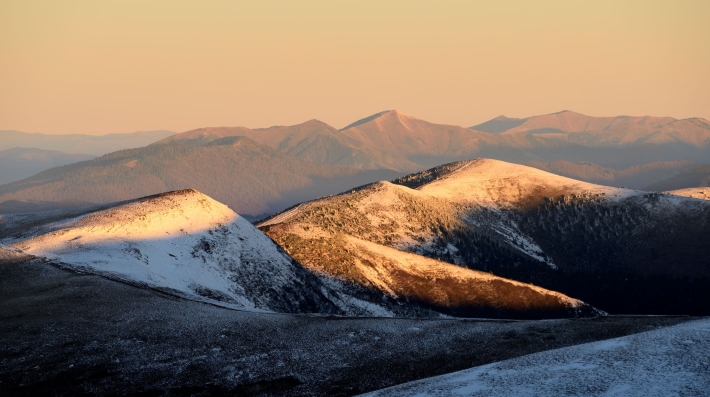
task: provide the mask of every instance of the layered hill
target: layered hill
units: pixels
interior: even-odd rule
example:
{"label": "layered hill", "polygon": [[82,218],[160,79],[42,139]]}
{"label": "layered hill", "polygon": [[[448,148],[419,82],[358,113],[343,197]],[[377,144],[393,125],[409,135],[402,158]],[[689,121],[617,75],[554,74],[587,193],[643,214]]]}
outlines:
{"label": "layered hill", "polygon": [[[438,316],[442,313],[458,315],[485,314],[490,317],[564,317],[595,314],[594,310],[582,302],[552,291],[461,268],[363,241],[353,241],[351,248],[367,254],[371,271],[393,268],[386,258],[397,258],[400,272],[403,266],[410,278],[407,290],[377,288],[384,282],[400,285],[402,275],[393,272],[387,282],[384,273],[370,279],[373,283],[363,283],[356,279],[333,275],[311,266],[303,267],[250,223],[222,204],[194,190],[182,190],[89,209],[9,216],[0,219],[0,238],[3,251],[16,250],[16,255],[32,255],[75,270],[93,273],[187,298],[241,310],[376,316]],[[435,302],[418,299],[422,289],[437,290]],[[432,279],[443,279],[433,287],[429,284]],[[473,301],[476,311],[470,311]]]}
{"label": "layered hill", "polygon": [[9,183],[26,178],[45,170],[55,167],[77,162],[88,160],[94,158],[94,156],[82,154],[71,154],[55,150],[49,150],[33,148],[13,148],[0,151],[0,184]]}
{"label": "layered hill", "polygon": [[[676,119],[668,117],[658,117],[644,116],[593,117],[570,111],[564,111],[555,113],[518,119],[501,116],[470,128],[474,130],[488,132],[495,135],[497,139],[496,144],[505,147],[515,147],[525,151],[530,156],[522,160],[509,159],[516,162],[535,161],[582,161],[597,164],[604,167],[625,168],[650,162],[687,161],[702,163],[710,156],[710,122],[702,118]],[[501,156],[488,156],[500,159],[510,160]],[[482,157],[488,154],[481,151]]]}
{"label": "layered hill", "polygon": [[669,117],[635,116],[594,117],[566,110],[556,113],[529,117],[522,119],[508,118],[501,116],[487,122],[471,127],[471,129],[489,132],[504,135],[512,135],[525,134],[536,135],[540,138],[563,139],[592,144],[610,144],[650,143],[659,144],[674,142],[684,143],[695,146],[707,146],[710,142],[708,134],[710,130],[710,122],[701,118],[692,118],[679,120]]}
{"label": "layered hill", "polygon": [[656,191],[665,191],[701,187],[710,187],[710,165],[705,165],[684,170],[683,172],[653,184],[647,187],[647,190]]}
{"label": "layered hill", "polygon": [[370,297],[367,292],[322,278],[307,271],[246,220],[222,204],[194,190],[183,190],[143,198],[137,200],[76,211],[58,211],[36,215],[6,216],[0,220],[0,236],[5,251],[16,249],[17,254],[38,257],[71,269],[96,274],[186,298],[241,310],[375,316],[396,314],[383,308],[388,303],[378,296],[380,305],[358,299],[353,293]]}
{"label": "layered hill", "polygon": [[[537,169],[494,160],[480,159],[449,164],[387,182],[382,182],[336,196],[307,203],[258,224],[262,229],[305,265],[345,277],[370,281],[368,270],[374,268],[377,275],[385,272],[367,263],[376,263],[353,247],[363,246],[362,241],[397,250],[387,252],[393,257],[403,251],[541,286],[579,298],[601,309],[618,313],[706,313],[710,296],[706,288],[710,283],[710,263],[706,254],[706,242],[710,236],[710,203],[668,195],[596,185],[548,173]],[[340,269],[342,263],[355,263]],[[380,288],[393,288],[387,284]]]}
{"label": "layered hill", "polygon": [[258,143],[280,151],[292,156],[317,163],[346,166],[363,169],[374,169],[389,168],[378,159],[367,153],[355,149],[347,139],[334,128],[317,120],[311,120],[300,124],[291,126],[276,126],[268,128],[251,129],[244,127],[219,127],[203,128],[180,133],[157,142],[153,145],[178,144],[198,146],[224,137],[244,136]]}
{"label": "layered hill", "polygon": [[196,144],[173,144],[153,145],[142,148],[119,151],[92,160],[51,169],[24,180],[0,186],[0,203],[25,202],[35,203],[76,201],[102,203],[131,199],[172,190],[196,188],[225,203],[240,213],[253,216],[280,210],[300,201],[338,192],[350,187],[398,175],[393,171],[361,170],[325,164],[319,164],[289,156],[244,137],[229,136]]}
{"label": "layered hill", "polygon": [[[702,163],[710,157],[710,129],[703,119],[676,120],[669,118],[638,117],[595,118],[568,111],[516,120],[497,118],[480,127],[484,131],[427,122],[394,110],[375,114],[338,130],[315,119],[298,125],[255,129],[240,127],[205,128],[178,134],[142,148],[113,152],[95,160],[52,169],[22,181],[0,186],[0,212],[15,211],[19,208],[51,208],[54,203],[90,202],[101,203],[129,199],[171,190],[195,187],[226,203],[241,214],[254,218],[279,211],[298,202],[336,193],[358,185],[423,170],[435,165],[477,157],[487,157],[518,163],[530,162],[541,168],[590,182],[638,187],[643,183],[653,183],[678,171],[688,162]],[[570,161],[590,163],[582,166],[571,166]]]}
{"label": "layered hill", "polygon": [[524,164],[552,173],[588,182],[620,187],[627,187],[637,189],[643,189],[650,185],[672,177],[685,170],[694,167],[693,163],[685,161],[653,162],[620,169],[605,167],[590,163],[577,163],[566,161],[545,162],[531,161]]}
{"label": "layered hill", "polygon": [[94,135],[76,134],[52,134],[30,133],[8,130],[2,130],[0,134],[0,151],[19,147],[61,151],[66,153],[98,156],[118,150],[141,147],[146,146],[176,133],[163,130],[151,131],[143,131],[121,134]]}

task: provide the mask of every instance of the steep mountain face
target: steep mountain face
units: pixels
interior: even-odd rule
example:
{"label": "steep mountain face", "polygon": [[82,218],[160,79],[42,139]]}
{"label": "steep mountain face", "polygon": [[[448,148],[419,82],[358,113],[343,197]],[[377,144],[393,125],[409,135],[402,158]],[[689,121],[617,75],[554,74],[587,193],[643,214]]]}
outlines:
{"label": "steep mountain face", "polygon": [[93,160],[56,168],[41,173],[30,178],[0,187],[0,203],[21,201],[38,202],[57,202],[76,201],[102,203],[131,199],[172,190],[195,188],[205,192],[243,214],[254,216],[277,211],[304,200],[338,192],[353,186],[399,175],[390,171],[368,171],[315,163],[295,158],[254,142],[247,138],[237,136],[220,138],[194,145],[168,144],[115,152]]}
{"label": "steep mountain face", "polygon": [[692,168],[694,164],[687,161],[658,162],[648,163],[622,169],[611,168],[589,163],[575,163],[567,161],[543,162],[531,161],[524,164],[555,174],[560,175],[587,182],[612,186],[640,189],[674,176],[686,169]]}
{"label": "steep mountain face", "polygon": [[22,147],[23,148],[34,148],[48,150],[57,150],[66,153],[99,156],[113,151],[146,146],[174,134],[174,132],[161,130],[155,131],[144,131],[122,134],[109,134],[100,136],[79,134],[66,134],[62,135],[34,133],[29,133],[5,130],[0,132],[0,150]]}
{"label": "steep mountain face", "polygon": [[257,226],[277,242],[300,263],[315,272],[384,292],[389,296],[420,304],[450,315],[461,316],[538,318],[593,314],[595,310],[578,300],[532,285],[504,279],[485,272],[475,271],[419,255],[416,247],[427,247],[441,231],[462,226],[460,208],[454,204],[390,182],[380,182],[341,195],[302,204],[288,211],[261,222]]}
{"label": "steep mountain face", "polygon": [[[561,292],[613,313],[707,313],[710,281],[710,264],[706,252],[706,243],[710,237],[710,203],[668,195],[595,185],[555,175],[536,169],[494,160],[481,159],[448,164],[386,183],[376,184],[338,196],[308,203],[260,224],[263,230],[301,262],[337,274],[336,263],[354,262],[348,245],[357,239],[425,256],[472,269],[483,271]],[[335,264],[329,260],[330,250],[339,250]],[[358,265],[342,270],[359,269],[363,274],[368,267]],[[314,247],[305,253],[301,247]]]}
{"label": "steep mountain face", "polygon": [[646,190],[657,191],[677,190],[681,189],[701,187],[710,187],[710,164],[687,169],[680,173],[669,178],[650,185]]}
{"label": "steep mountain face", "polygon": [[14,148],[6,150],[0,151],[0,184],[8,183],[26,178],[45,170],[51,168],[81,161],[85,161],[94,158],[94,156],[82,154],[71,154],[53,150],[48,150],[33,148]]}
{"label": "steep mountain face", "polygon": [[240,310],[361,315],[392,314],[375,303],[365,302],[343,291],[345,285],[313,275],[295,262],[266,236],[226,206],[194,190],[184,190],[144,198],[116,205],[86,210],[82,213],[57,212],[40,216],[5,216],[0,223],[0,233],[4,246],[16,249],[22,254],[44,258],[65,267],[160,290],[170,294]]}

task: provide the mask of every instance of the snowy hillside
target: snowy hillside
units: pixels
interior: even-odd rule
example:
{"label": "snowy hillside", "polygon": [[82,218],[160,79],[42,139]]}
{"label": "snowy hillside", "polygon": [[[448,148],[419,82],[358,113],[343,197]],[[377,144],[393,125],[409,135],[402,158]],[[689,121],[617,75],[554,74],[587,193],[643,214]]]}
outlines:
{"label": "snowy hillside", "polygon": [[545,396],[569,395],[582,396],[642,396],[646,397],[687,396],[704,396],[710,389],[710,369],[706,361],[710,354],[710,320],[700,320],[628,336],[533,354],[453,373],[412,382],[366,394],[373,397],[426,396]]}
{"label": "snowy hillside", "polygon": [[639,191],[592,184],[561,176],[526,166],[489,159],[478,159],[464,162],[459,168],[448,174],[420,187],[420,191],[431,196],[443,198],[457,203],[478,205],[490,208],[495,208],[530,205],[541,201],[543,197],[552,197],[564,194],[584,193],[595,195],[603,195],[608,198],[616,200],[643,193]]}
{"label": "snowy hillside", "polygon": [[[388,182],[380,182],[303,204],[263,221],[258,225],[300,262],[339,277],[367,284],[374,283],[368,266],[356,249],[351,249],[353,238],[507,278],[533,284],[574,297],[606,311],[628,313],[701,314],[708,310],[704,299],[710,299],[710,264],[704,246],[710,235],[710,203],[671,195],[597,185],[559,176],[534,168],[488,159],[477,159],[447,164]],[[330,263],[344,263],[356,257],[364,263],[343,269]],[[650,293],[659,289],[666,291],[664,295]],[[376,277],[385,278],[385,273],[378,270]]]}
{"label": "snowy hillside", "polygon": [[710,200],[710,187],[699,187],[695,188],[689,188],[685,189],[673,190],[665,192],[666,193],[673,195],[699,199]]}
{"label": "snowy hillside", "polygon": [[[358,300],[325,286],[324,280],[308,272],[296,263],[266,236],[226,206],[194,190],[184,190],[144,198],[80,216],[37,226],[37,219],[30,217],[35,226],[16,238],[2,241],[7,245],[20,249],[25,253],[57,262],[72,269],[104,275],[108,277],[150,287],[187,298],[245,310],[373,315],[381,313],[382,309],[371,304],[360,304]],[[18,215],[14,222],[11,215],[3,223],[15,226],[24,219]]]}
{"label": "snowy hillside", "polygon": [[[407,187],[385,182],[380,182],[348,193],[303,204],[257,224],[294,258],[312,271],[381,291],[391,297],[420,303],[437,311],[459,316],[532,318],[587,315],[596,313],[594,309],[577,299],[526,283],[521,283],[425,257],[419,254],[439,249],[435,242],[440,231],[465,227],[461,208],[447,201]],[[458,250],[451,246],[441,248],[455,255]],[[530,245],[527,249],[532,251],[540,248]]]}

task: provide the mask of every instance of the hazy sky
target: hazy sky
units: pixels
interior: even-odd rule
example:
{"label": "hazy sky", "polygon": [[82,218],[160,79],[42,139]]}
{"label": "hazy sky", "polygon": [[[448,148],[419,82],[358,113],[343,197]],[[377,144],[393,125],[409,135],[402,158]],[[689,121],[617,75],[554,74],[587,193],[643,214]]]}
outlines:
{"label": "hazy sky", "polygon": [[185,130],[205,126],[242,125],[252,127],[294,124],[314,117],[339,128],[355,120],[386,109],[395,109],[434,122],[471,126],[501,114],[516,118],[568,109],[599,116],[623,114],[710,118],[710,1],[598,1],[409,1],[256,1],[102,0],[76,1],[0,0],[0,128],[35,132],[100,134],[154,129]]}

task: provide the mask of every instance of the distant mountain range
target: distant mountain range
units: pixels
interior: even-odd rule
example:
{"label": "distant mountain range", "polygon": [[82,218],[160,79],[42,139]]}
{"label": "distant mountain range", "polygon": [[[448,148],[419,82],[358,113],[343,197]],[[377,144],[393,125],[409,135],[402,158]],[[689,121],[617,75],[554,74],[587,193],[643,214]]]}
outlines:
{"label": "distant mountain range", "polygon": [[[251,219],[265,216],[302,201],[336,193],[366,183],[388,179],[453,161],[484,157],[526,164],[590,182],[638,188],[654,184],[696,164],[702,164],[710,160],[710,123],[698,118],[680,120],[655,117],[591,117],[568,111],[522,119],[498,118],[471,128],[431,123],[394,110],[375,114],[338,130],[315,119],[298,125],[253,129],[242,127],[221,127],[203,128],[169,136],[140,148],[113,152],[93,160],[52,169],[23,180],[0,186],[0,212],[10,200],[12,208],[46,208],[51,201],[103,203],[140,197],[169,190],[197,188]],[[171,135],[167,132],[154,132],[152,138],[160,134]]]}
{"label": "distant mountain range", "polygon": [[699,118],[679,120],[666,117],[591,117],[568,111],[522,119],[497,119],[469,128],[427,122],[394,110],[375,114],[351,124],[339,131],[315,119],[295,126],[266,128],[254,130],[242,127],[205,128],[178,134],[157,143],[162,144],[180,141],[191,144],[208,141],[228,136],[247,136],[255,141],[294,156],[321,163],[334,164],[366,169],[389,169],[402,172],[410,172],[452,161],[481,157],[495,158],[520,163],[531,161],[585,161],[605,167],[624,168],[660,161],[687,161],[703,163],[710,157],[710,122]]}
{"label": "distant mountain range", "polygon": [[98,156],[118,150],[145,146],[159,140],[174,134],[174,132],[162,130],[154,131],[144,131],[121,134],[93,135],[77,134],[52,134],[30,133],[8,130],[0,130],[0,150],[15,148],[32,148],[59,151],[71,154],[77,154]]}
{"label": "distant mountain range", "polygon": [[94,156],[82,154],[70,154],[54,150],[49,150],[33,148],[15,148],[0,151],[0,184],[9,183],[26,178],[45,170],[55,167],[87,160],[94,158]]}
{"label": "distant mountain range", "polygon": [[300,201],[340,192],[349,188],[377,180],[393,178],[401,174],[387,170],[363,170],[326,164],[319,164],[286,155],[242,136],[230,136],[195,145],[174,144],[152,145],[142,148],[119,151],[88,161],[51,169],[24,180],[0,186],[0,203],[8,200],[35,202],[82,200],[97,203],[105,203],[136,198],[172,190],[195,188],[210,192],[211,196],[248,215],[255,216],[265,213],[272,213]]}

